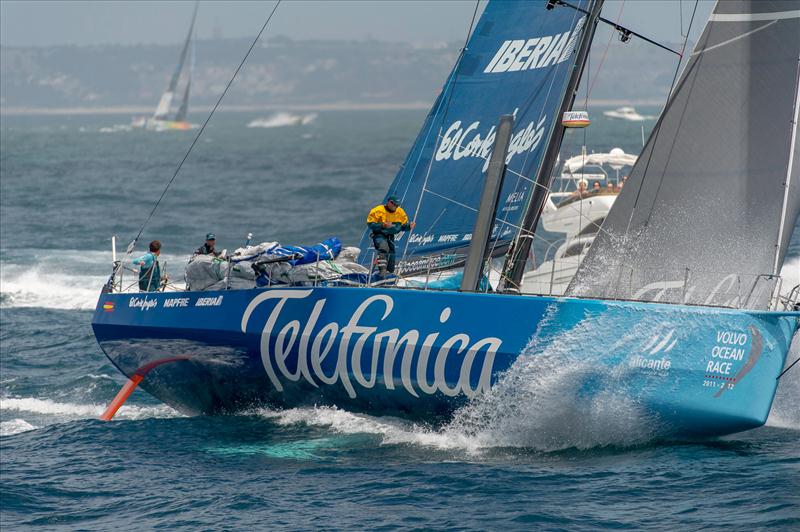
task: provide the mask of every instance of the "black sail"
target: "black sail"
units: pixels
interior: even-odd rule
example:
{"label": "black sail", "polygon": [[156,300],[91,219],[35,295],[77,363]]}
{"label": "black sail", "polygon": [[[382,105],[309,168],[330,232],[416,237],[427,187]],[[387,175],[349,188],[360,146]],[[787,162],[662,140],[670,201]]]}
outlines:
{"label": "black sail", "polygon": [[687,64],[665,109],[595,241],[567,291],[570,295],[629,298],[657,301],[765,308],[778,280],[758,274],[778,274],[800,209],[800,158],[798,154],[798,76],[800,61],[800,4],[796,1],[719,1]]}

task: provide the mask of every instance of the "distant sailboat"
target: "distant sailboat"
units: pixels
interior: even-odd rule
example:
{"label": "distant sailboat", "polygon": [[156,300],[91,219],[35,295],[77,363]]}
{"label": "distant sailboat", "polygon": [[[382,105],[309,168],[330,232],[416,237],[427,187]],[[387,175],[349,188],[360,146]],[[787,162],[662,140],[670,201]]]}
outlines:
{"label": "distant sailboat", "polygon": [[[158,131],[173,130],[186,130],[196,128],[197,124],[192,124],[186,121],[195,60],[195,48],[193,33],[198,6],[196,1],[189,30],[180,55],[178,63],[166,90],[162,95],[157,107],[152,117],[147,118],[141,117],[133,119],[132,126]],[[176,113],[170,119],[170,113],[173,100],[176,93],[183,68],[191,47],[191,55],[187,78],[182,100]]]}

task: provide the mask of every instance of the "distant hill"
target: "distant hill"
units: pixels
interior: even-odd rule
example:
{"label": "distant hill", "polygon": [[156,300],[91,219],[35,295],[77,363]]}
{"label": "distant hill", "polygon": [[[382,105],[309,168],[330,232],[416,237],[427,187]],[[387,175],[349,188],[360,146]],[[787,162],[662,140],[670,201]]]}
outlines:
{"label": "distant hill", "polygon": [[[298,41],[285,37],[276,37],[265,41],[255,49],[226,99],[227,105],[238,106],[407,105],[416,103],[425,106],[432,102],[456,59],[460,45],[455,43],[421,46],[405,43],[378,41]],[[131,107],[154,108],[172,73],[180,50],[176,46],[151,45],[117,46],[0,47],[0,111],[42,109]],[[614,39],[605,55],[606,40],[596,40],[589,67],[593,77],[604,54],[604,64],[591,93],[591,100],[642,103],[663,102],[676,63],[670,56],[640,42],[622,46]],[[191,102],[194,107],[207,107],[215,102],[250,43],[247,39],[214,39],[198,41]]]}

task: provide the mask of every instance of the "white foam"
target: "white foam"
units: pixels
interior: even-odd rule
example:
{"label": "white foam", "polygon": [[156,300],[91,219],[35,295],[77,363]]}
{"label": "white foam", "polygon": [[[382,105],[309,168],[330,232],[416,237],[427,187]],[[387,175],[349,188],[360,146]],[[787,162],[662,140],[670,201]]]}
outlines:
{"label": "white foam", "polygon": [[795,256],[791,257],[787,257],[785,260],[781,270],[782,284],[782,293],[787,294],[792,288],[800,283],[800,256]]}
{"label": "white foam", "polygon": [[0,283],[3,297],[2,304],[6,308],[29,307],[60,309],[91,310],[95,308],[101,288],[106,279],[99,276],[78,276],[44,270],[39,267],[14,271],[12,267],[3,267],[0,276]]}
{"label": "white foam", "polygon": [[[92,404],[63,403],[45,399],[22,397],[5,397],[0,399],[0,410],[14,412],[24,412],[42,415],[48,418],[54,418],[51,422],[59,422],[83,419],[97,418],[105,411],[106,405]],[[118,412],[114,419],[136,420],[150,418],[167,418],[181,416],[178,412],[166,405],[152,406],[124,405]]]}
{"label": "white foam", "polygon": [[246,127],[251,128],[272,128],[301,125],[307,125],[312,123],[317,119],[317,114],[313,113],[303,115],[287,112],[280,112],[268,117],[255,119],[249,122]]}
{"label": "white foam", "polygon": [[[777,391],[767,423],[770,426],[800,430],[800,408],[797,403],[800,396],[800,362],[788,371],[780,378]],[[800,356],[800,333],[796,333],[789,351],[785,365],[786,368]]]}
{"label": "white foam", "polygon": [[[14,257],[4,250],[3,258],[0,262],[0,284],[1,304],[3,308],[27,307],[76,310],[91,310],[96,307],[101,288],[106,282],[111,271],[111,251],[50,250],[28,249],[14,251]],[[135,284],[137,273],[125,270],[124,286]],[[171,264],[181,264],[182,258],[175,256],[165,256],[161,259]],[[123,255],[130,269],[130,257]],[[173,271],[170,277],[177,277]]]}
{"label": "white foam", "polygon": [[384,444],[408,444],[421,445],[445,450],[459,449],[471,452],[478,451],[478,446],[474,440],[442,431],[431,430],[403,420],[385,417],[377,418],[362,414],[353,413],[333,407],[314,407],[312,408],[296,408],[278,411],[270,410],[258,410],[259,414],[270,419],[280,425],[304,424],[310,426],[323,427],[341,434],[367,434],[379,436]]}
{"label": "white foam", "polygon": [[0,422],[0,436],[7,436],[29,431],[38,428],[23,419],[17,418],[7,421]]}

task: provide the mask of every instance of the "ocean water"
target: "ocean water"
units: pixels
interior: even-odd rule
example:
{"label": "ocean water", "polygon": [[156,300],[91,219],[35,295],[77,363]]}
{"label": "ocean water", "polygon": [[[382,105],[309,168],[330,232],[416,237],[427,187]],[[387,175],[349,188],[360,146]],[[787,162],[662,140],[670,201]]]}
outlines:
{"label": "ocean water", "polygon": [[[617,396],[586,404],[570,393],[570,372],[555,365],[529,380],[536,389],[503,394],[496,404],[462,413],[447,427],[433,427],[321,407],[283,411],[259,410],[223,417],[184,417],[138,389],[110,424],[96,419],[124,381],[95,343],[89,324],[100,286],[110,271],[110,235],[119,234],[122,248],[138,229],[191,141],[192,133],[130,131],[125,116],[3,117],[0,127],[0,525],[5,529],[26,528],[104,530],[113,528],[260,529],[358,528],[489,529],[681,528],[798,529],[800,519],[800,366],[785,374],[767,427],[721,439],[665,442]],[[169,272],[179,278],[185,257],[213,230],[221,247],[237,248],[251,231],[256,239],[308,244],[334,234],[349,243],[357,243],[367,209],[381,198],[417,132],[424,111],[321,112],[308,124],[247,129],[258,113],[219,113],[201,140],[141,240],[162,239]],[[595,113],[595,122],[586,133],[588,146],[598,151],[618,146],[634,153],[641,145],[640,124],[610,121]],[[800,278],[800,230],[796,229],[785,275]],[[584,138],[583,131],[566,140],[564,153],[577,153]],[[514,416],[504,416],[502,400],[514,404]],[[800,356],[799,344],[789,358]]]}

